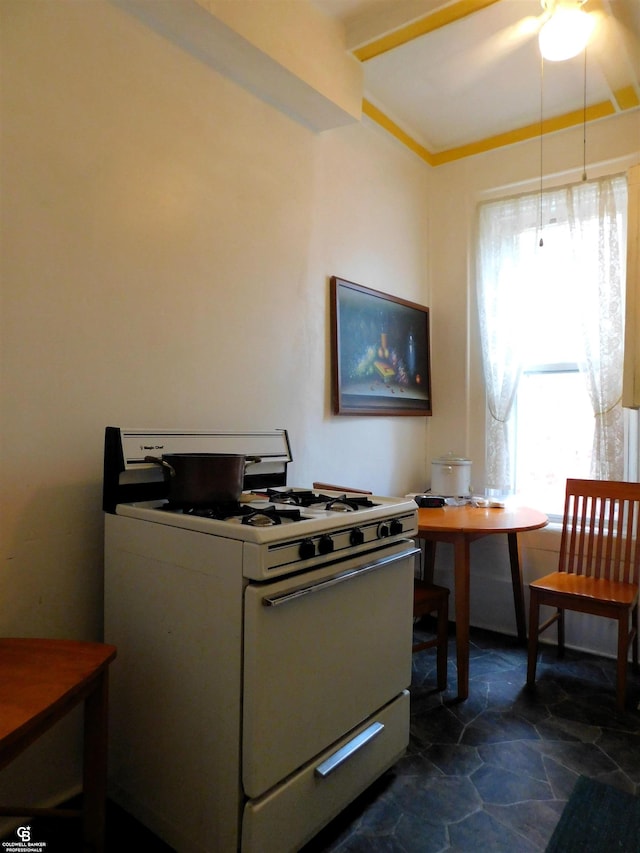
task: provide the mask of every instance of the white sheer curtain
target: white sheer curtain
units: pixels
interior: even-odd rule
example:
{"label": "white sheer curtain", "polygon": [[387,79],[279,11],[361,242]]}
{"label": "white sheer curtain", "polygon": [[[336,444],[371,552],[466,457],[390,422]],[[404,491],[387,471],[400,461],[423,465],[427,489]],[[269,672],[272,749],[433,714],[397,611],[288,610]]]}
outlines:
{"label": "white sheer curtain", "polygon": [[579,287],[576,309],[579,314],[582,329],[583,357],[580,368],[586,378],[589,396],[595,417],[594,441],[592,459],[592,475],[598,479],[622,479],[624,475],[624,432],[622,400],[624,345],[624,305],[626,258],[626,181],[622,179],[605,179],[596,183],[581,184],[568,189],[569,220]]}
{"label": "white sheer curtain", "polygon": [[635,410],[634,418],[637,423],[640,406],[640,164],[631,167],[628,172],[628,210],[627,227],[628,231],[627,252],[627,277],[625,307],[626,320],[625,329],[625,365],[623,381],[623,406]]}
{"label": "white sheer curtain", "polygon": [[594,436],[594,477],[621,478],[623,430],[620,400],[622,378],[626,187],[625,177],[615,177],[483,204],[479,208],[477,269],[478,309],[488,410],[486,445],[486,487],[504,492],[514,491],[513,457],[510,425],[521,371],[536,335],[549,333],[541,308],[548,313],[558,311],[553,294],[545,294],[544,284],[560,270],[570,290],[569,310],[580,316],[584,356],[580,366],[586,377],[596,421]]}
{"label": "white sheer curtain", "polygon": [[[524,197],[480,206],[478,266],[478,303],[484,374],[489,414],[486,441],[486,483],[488,488],[502,492],[510,491],[513,483],[512,455],[510,451],[509,423],[522,366],[522,327],[525,317],[522,307],[526,294],[527,282],[521,271],[526,268],[527,258],[522,254],[534,255],[537,200],[533,197]],[[523,244],[521,234],[530,232],[533,226],[532,239]]]}

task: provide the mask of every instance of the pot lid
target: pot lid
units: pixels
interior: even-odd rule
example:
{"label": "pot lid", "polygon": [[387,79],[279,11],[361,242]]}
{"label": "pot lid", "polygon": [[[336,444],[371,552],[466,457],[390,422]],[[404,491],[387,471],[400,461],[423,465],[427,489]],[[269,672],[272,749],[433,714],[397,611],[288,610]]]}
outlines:
{"label": "pot lid", "polygon": [[451,452],[433,460],[433,464],[462,465],[471,464],[471,460],[465,457],[457,456]]}

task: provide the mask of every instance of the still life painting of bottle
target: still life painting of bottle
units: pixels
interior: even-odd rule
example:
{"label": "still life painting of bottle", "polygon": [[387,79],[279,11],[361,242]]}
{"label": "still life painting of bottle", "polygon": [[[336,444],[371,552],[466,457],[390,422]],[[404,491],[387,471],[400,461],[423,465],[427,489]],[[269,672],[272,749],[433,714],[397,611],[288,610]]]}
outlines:
{"label": "still life painting of bottle", "polygon": [[431,414],[428,308],[341,280],[336,280],[334,309],[336,326],[338,380],[341,409],[365,410],[369,413],[382,413]]}

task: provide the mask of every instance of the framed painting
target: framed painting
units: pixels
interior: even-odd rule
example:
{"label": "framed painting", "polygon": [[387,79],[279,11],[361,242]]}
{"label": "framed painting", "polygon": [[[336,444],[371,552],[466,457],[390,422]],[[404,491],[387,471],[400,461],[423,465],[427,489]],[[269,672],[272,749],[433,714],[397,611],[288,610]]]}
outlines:
{"label": "framed painting", "polygon": [[432,414],[430,359],[429,308],[334,276],[330,280],[331,333],[332,355],[332,401],[334,414],[428,416]]}

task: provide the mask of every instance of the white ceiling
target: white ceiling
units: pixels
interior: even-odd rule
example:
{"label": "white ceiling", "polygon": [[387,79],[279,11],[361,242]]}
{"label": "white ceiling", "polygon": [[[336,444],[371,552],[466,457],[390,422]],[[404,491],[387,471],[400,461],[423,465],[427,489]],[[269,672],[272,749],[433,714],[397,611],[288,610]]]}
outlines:
{"label": "white ceiling", "polygon": [[[585,54],[563,62],[541,62],[536,37],[545,15],[538,0],[312,0],[317,7],[344,23],[347,46],[364,64],[365,98],[421,146],[444,160],[507,143],[538,134],[542,115],[546,132],[568,124],[583,123],[585,98]],[[586,88],[587,120],[592,120],[628,109],[640,109],[640,0],[587,0],[583,8],[596,18],[596,27],[586,53]],[[396,32],[398,45],[380,53],[380,39]],[[370,49],[374,55],[368,59],[362,51]],[[453,19],[442,25],[443,17]]]}

